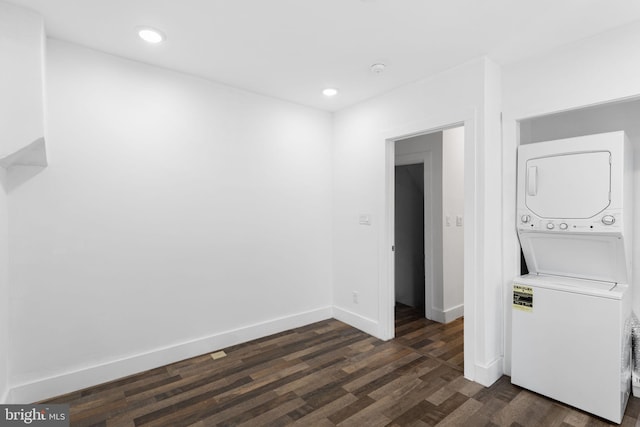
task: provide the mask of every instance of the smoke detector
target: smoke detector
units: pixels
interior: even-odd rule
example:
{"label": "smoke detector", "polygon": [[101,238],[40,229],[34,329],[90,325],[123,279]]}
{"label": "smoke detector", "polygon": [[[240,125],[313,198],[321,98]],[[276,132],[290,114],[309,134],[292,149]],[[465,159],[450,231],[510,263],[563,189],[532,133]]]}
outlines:
{"label": "smoke detector", "polygon": [[383,73],[386,67],[387,66],[383,63],[376,63],[372,65],[371,65],[370,69],[372,73],[376,74],[380,74]]}

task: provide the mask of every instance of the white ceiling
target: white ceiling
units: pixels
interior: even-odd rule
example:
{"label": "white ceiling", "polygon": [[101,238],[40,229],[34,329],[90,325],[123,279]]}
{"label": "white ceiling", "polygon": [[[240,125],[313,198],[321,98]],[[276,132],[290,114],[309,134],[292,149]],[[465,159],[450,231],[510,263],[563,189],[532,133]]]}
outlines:
{"label": "white ceiling", "polygon": [[[38,11],[43,16],[49,37],[73,42],[124,57],[192,74],[255,92],[330,111],[334,111],[486,54],[500,64],[506,64],[640,19],[640,0],[282,0],[10,0],[10,2]],[[140,26],[153,26],[165,32],[168,38],[162,45],[149,46],[137,38],[136,29]],[[383,74],[377,75],[368,70],[371,64],[384,61],[388,66]],[[340,88],[339,96],[328,99],[320,93],[328,86]]]}

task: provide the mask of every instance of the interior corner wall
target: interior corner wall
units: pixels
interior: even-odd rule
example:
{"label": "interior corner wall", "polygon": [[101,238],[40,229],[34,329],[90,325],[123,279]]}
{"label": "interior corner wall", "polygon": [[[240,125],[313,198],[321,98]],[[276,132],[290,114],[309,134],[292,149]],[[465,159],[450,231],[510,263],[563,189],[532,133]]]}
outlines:
{"label": "interior corner wall", "polygon": [[71,391],[248,340],[331,317],[331,114],[224,86],[209,81],[109,55],[56,40],[47,41],[47,137],[49,168],[11,192],[8,202],[11,300],[11,400],[24,403]]}
{"label": "interior corner wall", "polygon": [[[502,315],[501,202],[500,126],[499,109],[500,98],[499,69],[490,61],[483,58],[457,67],[428,79],[408,85],[336,113],[334,117],[333,266],[334,316],[379,337],[390,337],[387,301],[393,298],[388,292],[389,280],[387,259],[391,258],[391,243],[387,246],[387,203],[386,176],[388,168],[388,139],[417,133],[462,122],[472,115],[476,127],[465,137],[473,149],[465,152],[465,167],[475,173],[465,181],[474,184],[465,189],[465,200],[469,197],[473,203],[465,207],[465,239],[470,236],[472,243],[465,251],[465,300],[474,302],[465,306],[465,363],[465,377],[490,385],[502,374]],[[360,225],[358,219],[360,214],[370,214],[371,225]],[[351,295],[358,291],[358,301],[354,302]]]}
{"label": "interior corner wall", "polygon": [[[465,176],[465,266],[468,262],[469,254],[466,242],[470,223],[467,211],[469,185],[476,184],[474,195],[480,200],[477,220],[480,224],[478,237],[481,247],[471,262],[477,265],[477,271],[484,286],[474,295],[477,315],[483,322],[477,331],[478,337],[476,341],[478,360],[483,361],[477,370],[479,372],[477,381],[483,384],[489,384],[503,373],[504,338],[503,333],[504,325],[503,310],[504,281],[503,272],[504,257],[502,252],[503,244],[503,208],[502,187],[504,183],[502,156],[502,130],[501,126],[502,98],[502,68],[490,60],[484,60],[484,67],[482,139],[484,145],[480,146],[476,154],[482,167],[482,174],[469,181]],[[465,169],[469,170],[468,146],[465,146]],[[467,289],[465,285],[465,322],[468,309]],[[469,272],[465,270],[465,284]],[[465,351],[468,346],[465,340]]]}
{"label": "interior corner wall", "polygon": [[[503,199],[504,269],[505,289],[509,289],[512,278],[519,275],[519,246],[516,233],[515,217],[516,195],[516,152],[519,141],[519,131],[518,120],[619,100],[640,97],[640,57],[635,53],[640,42],[640,23],[634,23],[562,47],[550,53],[503,67],[503,104],[504,108],[503,137],[504,143],[502,156],[504,172]],[[509,301],[510,293],[505,291],[505,372],[510,373],[511,306]],[[640,286],[638,275],[634,274],[634,287]],[[633,248],[638,248],[636,241]]]}

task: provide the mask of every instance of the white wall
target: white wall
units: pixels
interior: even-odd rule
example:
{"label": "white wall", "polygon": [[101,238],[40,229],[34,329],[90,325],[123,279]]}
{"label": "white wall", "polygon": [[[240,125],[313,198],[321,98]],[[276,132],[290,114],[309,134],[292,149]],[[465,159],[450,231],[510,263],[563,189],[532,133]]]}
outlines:
{"label": "white wall", "polygon": [[103,54],[59,41],[49,40],[47,56],[47,135],[50,167],[12,192],[9,202],[12,362],[13,401],[36,400],[307,323],[331,316],[331,114],[230,88],[204,80]]}
{"label": "white wall", "polygon": [[42,18],[34,12],[0,1],[0,55],[3,59],[0,68],[0,144],[0,158],[13,153],[44,135],[43,106],[44,30]]}
{"label": "white wall", "polygon": [[442,321],[448,322],[463,315],[464,297],[464,126],[443,130],[443,145],[442,196],[443,225],[442,236],[443,266]]}
{"label": "white wall", "polygon": [[[509,288],[511,279],[519,273],[519,248],[516,235],[515,216],[516,149],[518,142],[518,131],[517,120],[632,97],[640,96],[640,56],[635,54],[640,43],[640,23],[635,23],[565,46],[545,55],[507,66],[503,69],[504,149],[502,154],[504,171],[503,198],[504,269],[505,289]],[[510,350],[510,336],[511,306],[508,300],[510,293],[505,291],[505,327],[506,349]],[[510,373],[510,351],[506,351],[505,372]]]}
{"label": "white wall", "polygon": [[[0,64],[0,133],[0,160],[12,154],[36,140],[43,137],[44,132],[43,113],[43,89],[44,33],[43,23],[40,16],[32,12],[0,1]],[[10,291],[8,279],[9,262],[8,255],[8,212],[6,188],[7,164],[0,168],[0,180],[3,184],[0,189],[0,403],[4,403],[8,400],[9,386],[10,351],[9,344],[9,299]]]}
{"label": "white wall", "polygon": [[[393,158],[388,141],[462,122],[468,127],[465,133],[465,284],[465,376],[485,384],[494,382],[502,373],[503,328],[502,323],[503,304],[501,203],[500,82],[500,69],[485,58],[458,67],[428,79],[398,89],[337,113],[334,127],[333,267],[335,316],[382,338],[393,337],[393,299],[390,224],[387,178],[393,169]],[[366,228],[358,224],[359,213],[372,214],[372,225]],[[353,290],[360,293],[359,303],[354,303],[351,297]]]}

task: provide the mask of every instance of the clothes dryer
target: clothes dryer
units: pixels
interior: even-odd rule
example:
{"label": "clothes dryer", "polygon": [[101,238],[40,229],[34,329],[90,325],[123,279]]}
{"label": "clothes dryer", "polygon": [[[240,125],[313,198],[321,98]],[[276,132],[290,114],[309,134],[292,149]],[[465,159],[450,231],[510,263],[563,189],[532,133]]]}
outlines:
{"label": "clothes dryer", "polygon": [[633,158],[630,144],[624,132],[620,131],[523,145],[518,150],[517,230],[529,272],[630,284],[631,264],[631,248],[633,213]]}

